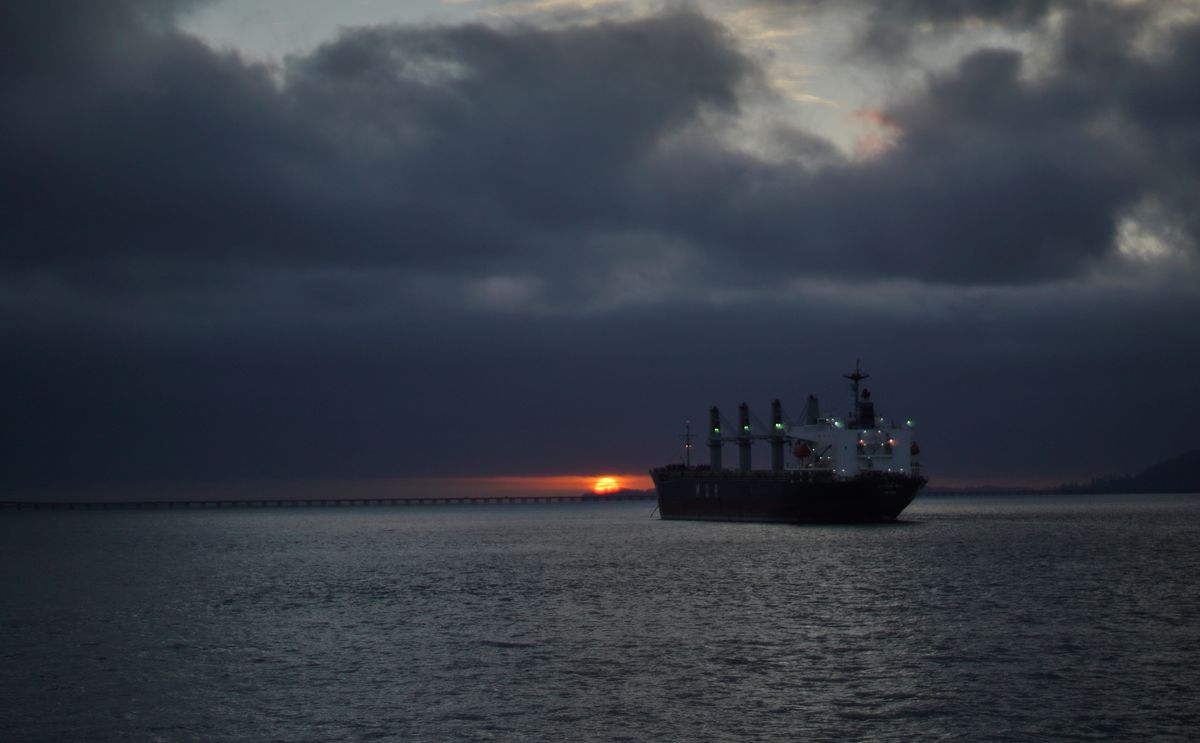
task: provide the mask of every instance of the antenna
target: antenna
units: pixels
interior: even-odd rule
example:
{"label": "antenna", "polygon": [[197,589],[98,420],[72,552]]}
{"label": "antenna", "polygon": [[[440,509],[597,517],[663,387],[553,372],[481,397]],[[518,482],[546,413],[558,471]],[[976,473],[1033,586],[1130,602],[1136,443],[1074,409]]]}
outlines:
{"label": "antenna", "polygon": [[860,367],[860,360],[856,359],[855,371],[851,374],[843,375],[844,378],[851,380],[851,389],[854,394],[854,401],[857,405],[859,401],[859,382],[869,377],[871,375],[862,373]]}

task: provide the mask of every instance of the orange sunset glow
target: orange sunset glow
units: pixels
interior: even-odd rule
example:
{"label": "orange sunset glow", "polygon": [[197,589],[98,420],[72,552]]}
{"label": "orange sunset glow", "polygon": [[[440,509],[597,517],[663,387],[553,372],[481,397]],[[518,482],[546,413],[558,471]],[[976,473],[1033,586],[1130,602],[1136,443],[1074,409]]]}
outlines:
{"label": "orange sunset glow", "polygon": [[548,495],[611,494],[626,489],[648,489],[654,486],[646,473],[620,473],[596,474],[509,476],[447,477],[404,478],[372,480],[364,480],[353,483],[340,482],[321,485],[290,485],[292,489],[304,488],[306,492],[335,492],[341,497],[419,496],[428,497],[460,497],[494,495],[499,496],[537,494]]}
{"label": "orange sunset glow", "polygon": [[605,476],[597,479],[593,487],[593,492],[598,495],[602,495],[614,493],[621,489],[621,485],[617,478],[610,476]]}

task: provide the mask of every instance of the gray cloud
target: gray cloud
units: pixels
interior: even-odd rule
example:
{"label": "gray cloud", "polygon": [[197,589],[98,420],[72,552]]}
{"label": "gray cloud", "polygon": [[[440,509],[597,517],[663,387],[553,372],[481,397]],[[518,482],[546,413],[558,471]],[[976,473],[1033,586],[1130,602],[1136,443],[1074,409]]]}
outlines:
{"label": "gray cloud", "polygon": [[1024,29],[1040,25],[1053,9],[1078,7],[1081,3],[1061,0],[987,0],[983,2],[965,0],[902,0],[898,2],[879,3],[872,8],[859,42],[859,51],[887,60],[902,56],[908,52],[916,29],[925,26],[942,33],[959,28],[968,23],[986,23],[1010,29]]}
{"label": "gray cloud", "polygon": [[853,52],[859,60],[892,64],[908,57],[915,46],[930,39],[941,39],[966,29],[984,27],[1016,32],[1040,28],[1053,12],[1085,11],[1097,5],[1086,0],[869,0],[865,2],[847,3],[828,0],[767,0],[761,4],[795,11],[804,14],[828,14],[844,23],[853,23],[857,29]]}

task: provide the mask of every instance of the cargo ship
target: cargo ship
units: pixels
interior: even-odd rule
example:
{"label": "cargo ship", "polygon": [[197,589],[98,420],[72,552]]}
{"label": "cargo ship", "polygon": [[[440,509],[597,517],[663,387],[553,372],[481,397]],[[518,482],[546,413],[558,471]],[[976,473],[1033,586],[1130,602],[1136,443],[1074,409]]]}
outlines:
{"label": "cargo ship", "polygon": [[[853,406],[845,417],[821,416],[817,397],[809,395],[800,421],[789,421],[779,400],[772,401],[771,426],[754,425],[748,404],[739,405],[738,427],[728,435],[718,406],[711,407],[707,437],[710,463],[691,466],[693,442],[690,429],[684,435],[684,461],[651,470],[661,519],[807,523],[858,523],[895,521],[926,482],[919,465],[919,450],[912,418],[898,422],[877,416],[870,391],[861,385],[867,377],[857,363],[854,372],[842,376],[849,380]],[[770,445],[770,469],[752,468],[753,443],[764,440]],[[724,444],[735,443],[738,449],[738,468],[729,470],[722,465]]]}

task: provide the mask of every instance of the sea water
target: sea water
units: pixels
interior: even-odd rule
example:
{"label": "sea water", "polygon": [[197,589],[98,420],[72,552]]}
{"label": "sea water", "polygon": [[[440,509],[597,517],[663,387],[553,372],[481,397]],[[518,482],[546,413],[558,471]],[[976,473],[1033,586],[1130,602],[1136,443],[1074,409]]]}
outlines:
{"label": "sea water", "polygon": [[0,514],[0,697],[4,740],[205,741],[264,740],[822,740],[873,739],[1025,740],[1194,739],[1200,735],[1200,496],[960,498],[921,496],[894,526],[797,526],[659,521],[650,502],[579,504],[97,512],[11,512]]}

